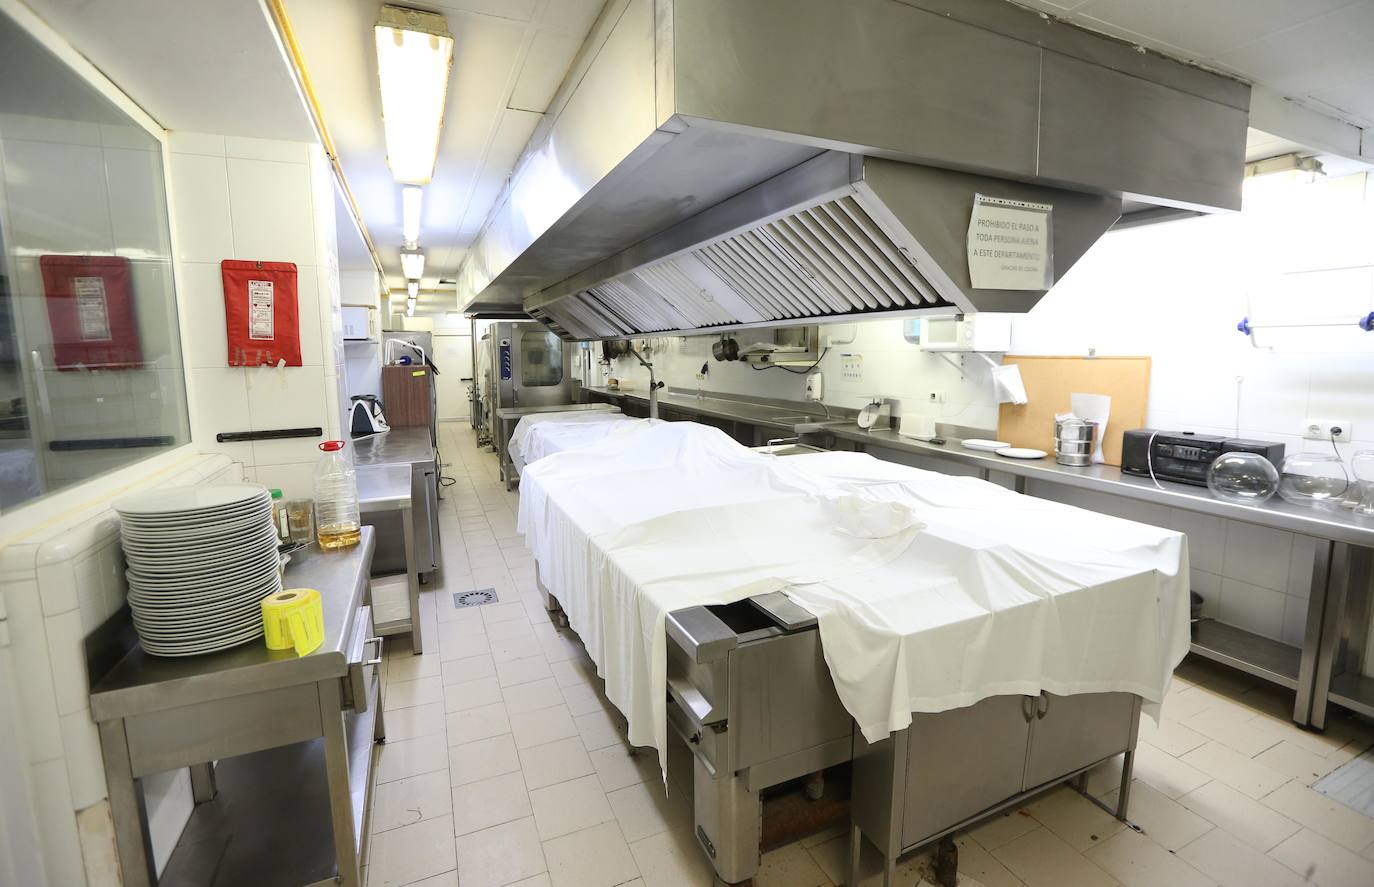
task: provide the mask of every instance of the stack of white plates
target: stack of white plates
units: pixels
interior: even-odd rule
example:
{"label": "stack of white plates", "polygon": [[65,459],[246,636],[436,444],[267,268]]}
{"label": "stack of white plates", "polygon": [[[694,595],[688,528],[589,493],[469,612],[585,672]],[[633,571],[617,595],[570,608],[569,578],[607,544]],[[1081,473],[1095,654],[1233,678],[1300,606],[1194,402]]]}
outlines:
{"label": "stack of white plates", "polygon": [[127,497],[114,503],[121,522],[122,545],[127,560],[128,598],[135,627],[146,652],[161,656],[188,656],[218,651],[262,636],[261,599],[281,589],[277,538],[272,521],[272,501],[266,488],[252,484],[226,484],[174,488]]}

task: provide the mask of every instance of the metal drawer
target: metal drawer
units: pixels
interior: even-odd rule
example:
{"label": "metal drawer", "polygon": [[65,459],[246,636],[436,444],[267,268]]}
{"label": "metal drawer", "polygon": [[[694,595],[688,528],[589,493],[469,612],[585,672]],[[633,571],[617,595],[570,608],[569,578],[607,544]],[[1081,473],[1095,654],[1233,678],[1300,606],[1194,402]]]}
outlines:
{"label": "metal drawer", "polygon": [[368,690],[371,685],[376,668],[382,661],[382,638],[375,635],[371,606],[364,606],[359,609],[347,652],[348,671],[343,682],[344,705],[360,715],[368,709]]}
{"label": "metal drawer", "polygon": [[667,697],[667,723],[683,739],[687,746],[702,763],[713,778],[727,773],[727,732],[723,724],[703,724],[694,713],[688,697],[693,695],[690,687],[675,687],[675,682],[670,681]]}

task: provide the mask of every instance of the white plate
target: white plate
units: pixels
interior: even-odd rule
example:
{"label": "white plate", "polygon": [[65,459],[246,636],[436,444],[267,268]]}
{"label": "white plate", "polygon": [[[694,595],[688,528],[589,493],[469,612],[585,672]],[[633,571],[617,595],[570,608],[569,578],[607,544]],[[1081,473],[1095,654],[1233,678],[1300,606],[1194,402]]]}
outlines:
{"label": "white plate", "polygon": [[994,451],[1010,448],[1011,444],[1007,442],[982,439],[968,439],[961,442],[962,446],[970,449],[982,451]]}
{"label": "white plate", "polygon": [[1050,455],[1045,451],[1033,448],[1007,447],[996,451],[996,455],[1018,459],[1039,459]]}
{"label": "white plate", "polygon": [[259,498],[270,495],[264,486],[250,483],[190,485],[140,493],[121,498],[114,503],[115,510],[121,515],[154,517],[176,513],[203,511],[247,503]]}
{"label": "white plate", "polygon": [[121,518],[121,529],[143,537],[158,537],[176,534],[218,532],[234,528],[256,521],[271,522],[271,507],[266,507],[208,515],[200,515],[155,522],[140,522]]}
{"label": "white plate", "polygon": [[248,564],[232,572],[219,572],[204,574],[146,574],[129,570],[125,573],[131,587],[142,592],[159,593],[209,594],[218,591],[227,591],[236,586],[255,584],[257,580],[264,580],[271,575],[278,572],[278,563],[264,562]]}
{"label": "white plate", "polygon": [[142,643],[145,651],[153,655],[164,657],[181,657],[206,654],[216,652],[245,644],[262,636],[262,629],[260,625],[256,632],[230,636],[212,642],[183,645],[173,643],[149,642]]}
{"label": "white plate", "polygon": [[255,539],[243,541],[215,549],[191,549],[185,548],[156,551],[126,548],[125,553],[128,566],[141,572],[156,572],[161,573],[185,571],[203,572],[209,569],[230,567],[246,561],[264,559],[278,550],[276,535],[270,529]]}

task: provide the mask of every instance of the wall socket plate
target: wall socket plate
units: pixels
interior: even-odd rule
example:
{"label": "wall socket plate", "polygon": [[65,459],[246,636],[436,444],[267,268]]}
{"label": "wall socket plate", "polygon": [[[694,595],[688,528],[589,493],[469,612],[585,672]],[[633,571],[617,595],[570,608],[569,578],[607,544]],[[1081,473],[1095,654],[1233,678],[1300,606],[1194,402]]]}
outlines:
{"label": "wall socket plate", "polygon": [[862,381],[863,377],[863,373],[862,356],[858,354],[848,353],[841,354],[841,374],[843,379],[849,381]]}
{"label": "wall socket plate", "polygon": [[1302,438],[1310,440],[1330,440],[1334,437],[1336,442],[1349,442],[1352,438],[1352,420],[1345,419],[1305,418],[1301,428]]}

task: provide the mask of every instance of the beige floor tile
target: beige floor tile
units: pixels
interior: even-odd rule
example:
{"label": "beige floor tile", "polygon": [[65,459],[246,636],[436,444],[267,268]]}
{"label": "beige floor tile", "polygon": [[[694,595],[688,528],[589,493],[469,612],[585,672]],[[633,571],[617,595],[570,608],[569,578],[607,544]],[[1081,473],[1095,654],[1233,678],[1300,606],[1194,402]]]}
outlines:
{"label": "beige floor tile", "polygon": [[[531,638],[535,637],[532,625],[526,616],[522,613],[521,618],[495,623],[487,626],[487,636],[493,642]],[[523,611],[523,604],[520,605]]]}
{"label": "beige floor tile", "polygon": [[484,622],[489,625],[499,622],[521,619],[525,617],[524,608],[513,602],[501,602],[487,605],[481,608]]}
{"label": "beige floor tile", "polygon": [[1307,829],[1303,829],[1269,852],[1270,856],[1320,887],[1368,887],[1374,883],[1374,863]]}
{"label": "beige floor tile", "polygon": [[[808,852],[816,863],[833,883],[842,884],[847,881],[849,869],[849,839],[847,829],[842,836],[808,847]],[[897,885],[915,884],[929,870],[929,853],[912,853],[898,860],[895,869]],[[864,840],[862,847],[859,887],[882,887],[882,861],[877,851],[870,842]]]}
{"label": "beige floor tile", "polygon": [[[415,882],[405,887],[458,887],[458,871],[455,869],[450,871]],[[371,883],[365,882],[371,887]]]}
{"label": "beige floor tile", "polygon": [[[1154,841],[1169,850],[1176,851],[1212,829],[1213,824],[1140,780],[1133,780],[1127,814],[1130,822],[1139,827]],[[1118,789],[1103,798],[1104,802],[1115,808],[1119,793]]]}
{"label": "beige floor tile", "polygon": [[1180,760],[1206,774],[1256,799],[1263,797],[1287,781],[1287,777],[1260,764],[1228,747],[1216,742],[1210,742],[1183,756]]}
{"label": "beige floor tile", "polygon": [[450,814],[452,810],[448,775],[440,770],[375,785],[372,803],[371,830],[374,835],[382,832]]}
{"label": "beige floor tile", "polygon": [[426,677],[439,676],[441,667],[441,659],[436,652],[419,655],[412,654],[387,658],[387,677],[389,681],[408,681]]}
{"label": "beige floor tile", "polygon": [[542,680],[553,676],[547,661],[536,649],[535,655],[517,659],[503,661],[498,658],[496,664],[497,675],[502,688],[538,680]]}
{"label": "beige floor tile", "polygon": [[542,873],[530,878],[521,880],[508,886],[510,887],[551,887],[551,881],[548,873]]}
{"label": "beige floor tile", "polygon": [[541,788],[576,778],[594,774],[594,767],[579,737],[573,736],[518,751],[521,765],[527,785],[530,790]]}
{"label": "beige floor tile", "polygon": [[1039,798],[1025,808],[1034,818],[1061,838],[1078,852],[1083,852],[1125,828],[1124,824],[1113,817],[1071,788],[1063,786]]}
{"label": "beige floor tile", "polygon": [[968,832],[969,836],[987,850],[992,851],[1040,827],[1038,822],[1024,808],[999,814],[985,821]]}
{"label": "beige floor tile", "polygon": [[597,779],[593,776],[585,776],[544,787],[530,792],[530,799],[541,840],[547,840],[614,820],[615,816]]}
{"label": "beige floor tile", "polygon": [[577,727],[566,707],[560,704],[546,709],[510,715],[511,728],[514,734],[517,748],[525,749],[577,735]]}
{"label": "beige floor tile", "polygon": [[661,783],[641,783],[628,786],[608,793],[606,797],[627,841],[634,841],[672,829],[685,829],[690,832],[693,824],[693,813],[690,799],[680,792],[673,791],[671,797]]}
{"label": "beige floor tile", "polygon": [[449,779],[451,784],[456,786],[517,771],[521,769],[513,738],[510,732],[464,744],[449,747]]}
{"label": "beige floor tile", "polygon": [[442,683],[446,686],[468,682],[482,678],[494,677],[496,673],[494,659],[488,654],[451,660],[441,662],[441,675]]}
{"label": "beige floor tile", "polygon": [[532,816],[455,838],[460,887],[503,887],[534,876],[547,870],[543,852]]}
{"label": "beige floor tile", "polygon": [[1220,782],[1212,782],[1180,798],[1179,803],[1211,823],[1225,830],[1255,849],[1264,853],[1295,833],[1301,828],[1287,818],[1236,790]]}
{"label": "beige floor tile", "polygon": [[545,656],[551,662],[568,660],[583,655],[584,649],[580,641],[574,637],[559,635],[549,639],[540,639],[540,645]]}
{"label": "beige floor tile", "polygon": [[439,675],[407,681],[397,681],[389,683],[386,689],[384,707],[387,712],[397,709],[407,708],[442,701],[444,697],[442,684]]}
{"label": "beige floor tile", "polygon": [[1176,693],[1170,693],[1164,701],[1161,707],[1161,717],[1178,722],[1183,722],[1205,710],[1214,703],[1216,699],[1214,695],[1202,692],[1197,688],[1191,687]]}
{"label": "beige floor tile", "polygon": [[561,687],[565,688],[575,686],[580,683],[591,683],[595,686],[600,686],[600,679],[596,672],[596,668],[589,658],[584,658],[562,661],[551,664],[551,671]]}
{"label": "beige floor tile", "polygon": [[446,661],[492,654],[492,646],[484,634],[476,634],[458,637],[445,641],[443,634],[445,625],[441,625],[439,649],[441,660]]}
{"label": "beige floor tile", "polygon": [[1196,768],[1146,743],[1140,743],[1137,747],[1134,766],[1134,776],[1148,783],[1167,796],[1175,799],[1207,783],[1211,778]]}
{"label": "beige floor tile", "polygon": [[1212,880],[1173,854],[1140,833],[1127,829],[1085,852],[1084,857],[1106,871],[1127,887],[1210,887]]}
{"label": "beige floor tile", "polygon": [[386,712],[384,720],[387,742],[405,740],[436,733],[443,733],[445,729],[445,721],[442,701],[434,703]]}
{"label": "beige floor tile", "polygon": [[546,841],[543,845],[552,887],[611,887],[633,881],[640,872],[635,859],[614,821]]}
{"label": "beige floor tile", "polygon": [[671,830],[630,843],[630,849],[646,887],[711,887],[715,873],[707,857],[688,830]]}
{"label": "beige floor tile", "polygon": [[658,755],[653,748],[632,750],[623,743],[617,742],[594,750],[589,754],[604,790],[608,792],[641,782],[661,782],[661,773]]}
{"label": "beige floor tile", "polygon": [[830,887],[833,883],[801,844],[791,844],[761,855],[759,872],[754,879],[755,887]]}
{"label": "beige floor tile", "polygon": [[1181,723],[1168,718],[1162,719],[1157,726],[1154,719],[1146,715],[1142,715],[1139,724],[1139,739],[1175,757],[1186,753],[1206,742],[1207,738]]}
{"label": "beige floor tile", "polygon": [[530,816],[532,812],[530,799],[521,773],[517,771],[452,787],[453,821],[455,835],[463,835],[514,820]]}
{"label": "beige floor tile", "polygon": [[491,641],[491,652],[498,665],[498,674],[501,663],[515,660],[537,658],[547,664],[543,650],[537,639],[531,635],[526,637],[518,637]]}
{"label": "beige floor tile", "polygon": [[619,716],[603,711],[597,711],[575,718],[576,728],[586,747],[590,750],[600,749],[612,744],[624,742],[625,730]]}
{"label": "beige floor tile", "polygon": [[1178,856],[1223,887],[1302,887],[1304,879],[1275,860],[1255,849],[1222,829],[1214,829],[1177,852]]}
{"label": "beige floor tile", "polygon": [[453,684],[442,687],[444,705],[446,713],[453,713],[495,704],[503,701],[503,695],[495,677],[485,677],[462,683]]}
{"label": "beige floor tile", "polygon": [[993,856],[1029,887],[1064,887],[1069,884],[1078,887],[1108,887],[1117,883],[1114,878],[1079,854],[1047,829],[1039,828],[991,851]]}
{"label": "beige floor tile", "polygon": [[599,711],[604,711],[609,703],[604,701],[597,688],[589,683],[579,683],[572,686],[561,688],[564,699],[571,712],[575,717]]}
{"label": "beige floor tile", "polygon": [[[1118,755],[1103,762],[1087,772],[1087,791],[1095,797],[1101,798],[1107,794],[1119,790],[1121,782],[1124,756]],[[1132,775],[1139,776],[1138,771]]]}
{"label": "beige floor tile", "polygon": [[1260,764],[1309,786],[1341,765],[1344,761],[1314,752],[1290,740],[1285,740],[1254,757],[1255,761]]}
{"label": "beige floor tile", "polygon": [[564,702],[563,695],[554,678],[552,676],[539,680],[515,685],[504,688],[503,693],[509,714],[515,714],[546,709]]}
{"label": "beige floor tile", "polygon": [[1022,887],[1023,882],[967,834],[959,834],[955,839],[959,849],[959,871],[961,878],[966,876],[975,880],[985,887]]}
{"label": "beige floor tile", "polygon": [[369,860],[369,887],[400,887],[455,869],[455,852],[452,836],[452,822],[450,817],[443,816],[377,834],[372,839]]}
{"label": "beige floor tile", "polygon": [[382,745],[377,764],[377,782],[382,783],[435,771],[446,770],[448,761],[444,734],[436,733],[405,740],[389,740]]}
{"label": "beige floor tile", "polygon": [[511,728],[509,718],[503,703],[496,703],[466,711],[453,713],[446,715],[446,728],[448,743],[452,745],[459,745],[509,732]]}
{"label": "beige floor tile", "polygon": [[1286,784],[1262,799],[1262,803],[1297,823],[1350,850],[1358,853],[1374,840],[1374,820],[1294,780]]}
{"label": "beige floor tile", "polygon": [[1283,741],[1284,735],[1265,718],[1256,718],[1254,710],[1248,708],[1214,707],[1205,710],[1186,721],[1185,726],[1208,738],[1218,742],[1247,757],[1252,757]]}

